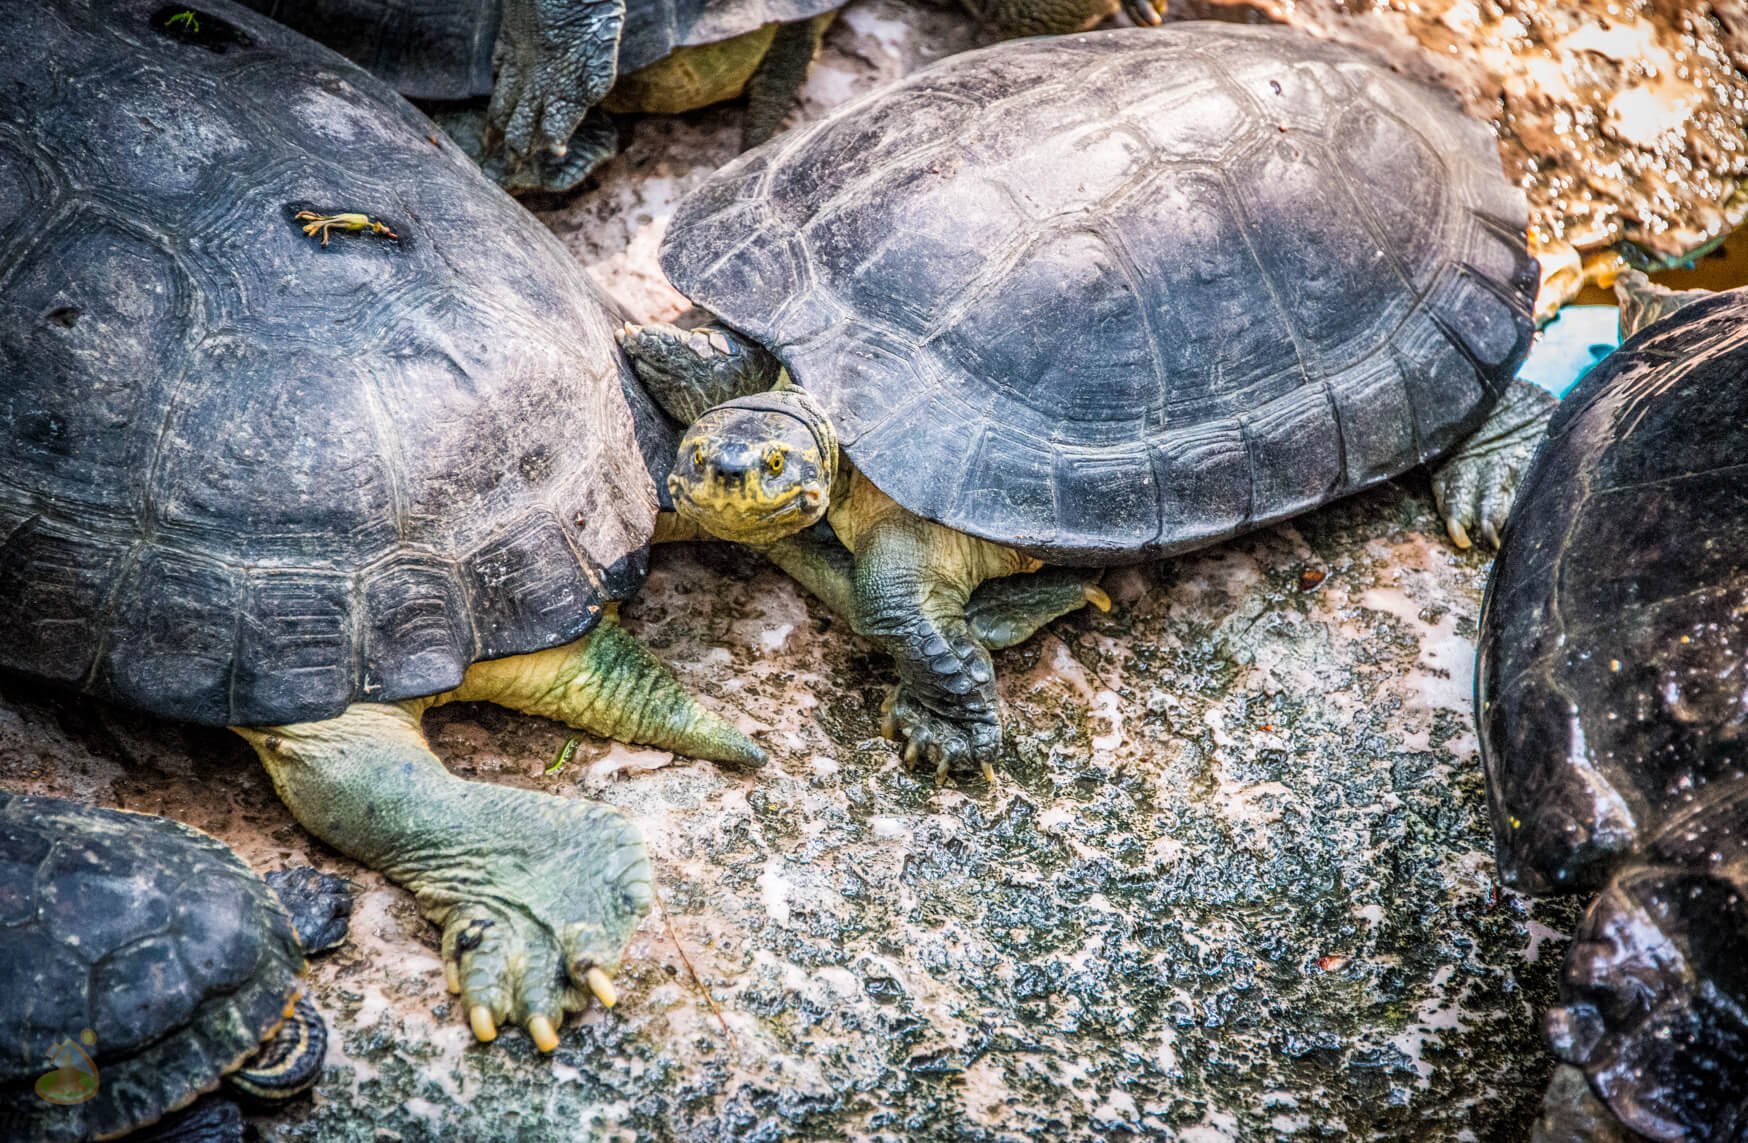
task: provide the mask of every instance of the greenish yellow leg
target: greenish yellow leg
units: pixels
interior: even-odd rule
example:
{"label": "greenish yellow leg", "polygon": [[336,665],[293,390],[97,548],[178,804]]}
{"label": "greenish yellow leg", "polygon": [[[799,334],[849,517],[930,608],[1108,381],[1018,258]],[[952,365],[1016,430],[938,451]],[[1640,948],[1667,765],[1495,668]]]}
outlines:
{"label": "greenish yellow leg", "polygon": [[639,832],[619,811],[597,803],[458,779],[430,751],[418,723],[428,699],[399,704],[355,704],[336,719],[271,728],[233,728],[255,747],[285,804],[310,833],[400,884],[414,895],[422,914],[442,929],[442,956],[451,990],[460,993],[477,1037],[490,1041],[504,1022],[522,1023],[542,1050],[552,1049],[563,1013],[584,1008],[592,994],[611,1000],[611,986],[599,987],[617,968],[630,935],[652,904],[652,874]]}

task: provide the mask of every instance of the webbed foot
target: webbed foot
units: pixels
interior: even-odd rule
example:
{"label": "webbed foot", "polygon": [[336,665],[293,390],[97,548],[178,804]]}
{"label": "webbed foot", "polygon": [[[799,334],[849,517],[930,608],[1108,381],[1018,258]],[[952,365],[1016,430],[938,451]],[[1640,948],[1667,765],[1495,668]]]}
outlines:
{"label": "webbed foot", "polygon": [[1453,544],[1464,550],[1472,545],[1472,536],[1478,535],[1489,547],[1497,548],[1515,493],[1558,402],[1550,393],[1528,382],[1514,381],[1481,427],[1431,474],[1436,503]]}
{"label": "webbed foot", "polygon": [[506,1022],[523,1025],[542,1052],[554,1049],[564,1013],[586,1009],[592,997],[610,1008],[618,999],[610,981],[632,932],[651,907],[653,874],[642,840],[631,822],[611,807],[511,789],[481,790],[482,820],[497,823],[490,847],[471,850],[405,881],[424,914],[442,927],[442,953],[449,990],[459,995],[477,1039],[491,1041]]}
{"label": "webbed foot", "polygon": [[987,781],[994,781],[993,762],[1001,748],[1001,730],[999,722],[993,720],[949,718],[929,708],[901,683],[892,689],[883,705],[882,734],[902,746],[902,758],[907,770],[914,769],[919,762],[932,766],[935,779],[943,782],[951,771],[976,766]]}

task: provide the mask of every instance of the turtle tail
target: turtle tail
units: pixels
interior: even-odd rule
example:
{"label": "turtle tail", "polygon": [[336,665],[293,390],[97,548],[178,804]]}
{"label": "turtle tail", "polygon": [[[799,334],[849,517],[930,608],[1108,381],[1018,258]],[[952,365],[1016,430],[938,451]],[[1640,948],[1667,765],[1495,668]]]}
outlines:
{"label": "turtle tail", "polygon": [[741,767],[761,766],[767,753],[733,725],[701,704],[657,657],[620,627],[611,613],[581,640],[547,650],[473,665],[460,688],[442,699],[482,700],[557,720],[603,737],[658,747],[675,753]]}
{"label": "turtle tail", "polygon": [[704,706],[653,653],[610,618],[597,626],[581,647],[580,672],[571,680],[570,689],[587,706],[573,705],[562,719],[606,737],[656,746],[676,753],[735,766],[756,767],[766,763],[767,752],[722,717]]}

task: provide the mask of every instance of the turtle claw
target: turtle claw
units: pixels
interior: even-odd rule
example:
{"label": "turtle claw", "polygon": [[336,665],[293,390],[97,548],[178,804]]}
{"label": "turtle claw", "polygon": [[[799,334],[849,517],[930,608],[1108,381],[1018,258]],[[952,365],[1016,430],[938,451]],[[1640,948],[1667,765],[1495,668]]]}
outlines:
{"label": "turtle claw", "polygon": [[528,1020],[526,1028],[532,1041],[540,1052],[552,1052],[558,1045],[559,1041],[551,1021],[545,1015],[536,1015]]}
{"label": "turtle claw", "polygon": [[885,723],[893,731],[886,736],[903,744],[902,759],[907,769],[914,769],[919,761],[933,765],[935,780],[944,781],[953,770],[975,768],[993,778],[993,760],[999,752],[1001,740],[1000,726],[993,722],[953,719],[929,709],[910,695],[902,684],[890,694]]}
{"label": "turtle claw", "polygon": [[408,879],[425,912],[443,926],[442,953],[446,982],[461,998],[475,1037],[489,1043],[504,1025],[521,1024],[542,1052],[553,1049],[565,1012],[581,1010],[596,1000],[608,1008],[618,1000],[610,976],[632,931],[650,908],[652,876],[644,846],[634,826],[614,808],[513,792],[531,798],[528,804],[505,806],[501,821],[519,823],[493,851],[441,869],[436,878]]}
{"label": "turtle claw", "polygon": [[1551,394],[1525,381],[1513,381],[1481,428],[1431,474],[1434,495],[1451,541],[1460,549],[1468,549],[1476,537],[1495,550],[1499,547],[1514,496],[1557,403]]}
{"label": "turtle claw", "polygon": [[591,966],[585,973],[586,982],[590,990],[603,1007],[610,1009],[614,1007],[618,1000],[617,990],[610,976],[598,966]]}

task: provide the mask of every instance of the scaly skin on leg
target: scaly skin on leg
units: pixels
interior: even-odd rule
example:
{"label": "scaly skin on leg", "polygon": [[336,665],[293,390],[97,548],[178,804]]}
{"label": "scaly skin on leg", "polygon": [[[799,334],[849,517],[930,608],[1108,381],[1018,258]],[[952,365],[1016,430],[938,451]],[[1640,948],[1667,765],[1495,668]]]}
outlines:
{"label": "scaly skin on leg", "polygon": [[1537,385],[1514,380],[1479,430],[1432,472],[1433,492],[1451,540],[1459,549],[1471,547],[1471,533],[1476,531],[1488,546],[1497,548],[1507,515],[1522,476],[1543,436],[1558,400]]}
{"label": "scaly skin on leg", "polygon": [[971,592],[986,579],[1038,570],[1042,563],[1017,551],[948,529],[906,512],[856,472],[844,497],[834,503],[828,519],[855,558],[856,631],[881,643],[896,660],[901,682],[889,698],[885,733],[903,743],[907,767],[920,759],[933,763],[938,780],[956,766],[975,764],[989,777],[1002,740],[992,660],[973,635],[964,610]]}
{"label": "scaly skin on leg", "polygon": [[743,122],[742,150],[759,145],[775,135],[795,103],[835,13],[829,12],[812,18],[780,25],[762,60],[746,85],[747,108]]}
{"label": "scaly skin on leg", "polygon": [[613,995],[608,974],[616,970],[630,935],[652,903],[651,869],[638,831],[620,812],[604,805],[457,779],[432,755],[417,723],[428,699],[399,704],[355,704],[337,719],[272,728],[233,728],[256,748],[281,798],[307,831],[395,881],[413,894],[422,914],[443,929],[442,954],[451,991],[460,993],[477,1037],[489,1041],[504,1022],[521,1022],[542,1050],[555,1048],[562,1014],[585,1007],[591,993],[610,1003]]}
{"label": "scaly skin on leg", "polygon": [[[1049,622],[1091,603],[1106,612],[1111,608],[1109,597],[1096,585],[1101,571],[1046,567],[1030,575],[1003,576],[981,583],[971,594],[963,610],[974,639],[989,651],[1020,644]],[[757,549],[838,615],[856,624],[855,559],[829,531],[818,526]]]}
{"label": "scaly skin on leg", "polygon": [[504,0],[496,50],[498,68],[483,139],[488,153],[501,153],[506,180],[516,179],[524,167],[538,167],[545,161],[561,162],[567,157],[570,139],[587,112],[604,98],[616,76],[617,46],[625,14],[625,0]]}
{"label": "scaly skin on leg", "polygon": [[988,650],[999,650],[1022,643],[1053,620],[1090,604],[1107,613],[1111,607],[1110,597],[1097,585],[1103,569],[1080,569],[1046,566],[1033,574],[995,578],[979,586],[970,597],[964,610],[974,637]]}
{"label": "scaly skin on leg", "polygon": [[766,761],[766,752],[732,725],[700,704],[658,659],[608,617],[584,638],[549,650],[473,664],[456,690],[427,701],[433,704],[450,701],[487,701],[516,710],[561,721],[601,737],[653,745],[682,754],[737,766],[757,767]]}
{"label": "scaly skin on leg", "polygon": [[481,166],[483,172],[512,194],[568,192],[619,151],[618,130],[610,115],[598,108],[591,108],[572,133],[564,156],[539,151],[509,170],[503,150],[488,153],[485,143],[486,108],[465,105],[430,109],[431,118],[460,149]]}
{"label": "scaly skin on leg", "polygon": [[691,425],[712,408],[735,398],[766,392],[779,382],[783,367],[766,349],[732,331],[713,324],[688,331],[662,322],[643,326],[626,323],[616,336],[648,392],[667,413],[683,425]]}

